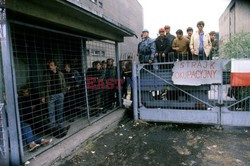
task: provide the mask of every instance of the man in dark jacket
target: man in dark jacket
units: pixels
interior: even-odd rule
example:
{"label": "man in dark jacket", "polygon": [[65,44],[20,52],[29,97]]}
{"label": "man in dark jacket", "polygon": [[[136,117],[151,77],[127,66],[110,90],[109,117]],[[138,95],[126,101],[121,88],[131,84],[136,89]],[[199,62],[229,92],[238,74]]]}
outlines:
{"label": "man in dark jacket", "polygon": [[147,63],[152,64],[154,59],[155,49],[155,45],[154,40],[149,37],[149,31],[145,29],[142,31],[143,35],[143,39],[139,46],[139,59],[140,63]]}
{"label": "man in dark jacket", "polygon": [[[190,42],[191,38],[191,37],[193,33],[193,28],[192,27],[188,27],[186,31],[188,35],[186,37]],[[189,46],[188,48],[188,60],[192,60],[192,54]]]}
{"label": "man in dark jacket", "polygon": [[[101,62],[99,61],[94,61],[92,66],[94,67],[87,70],[87,80],[91,80],[92,78],[94,81],[92,85],[92,82],[88,81],[91,85],[93,88],[90,87],[90,84],[86,85],[88,86],[88,92],[89,104],[91,108],[91,110],[90,115],[92,116],[94,115],[99,116],[100,112],[104,109],[103,100],[105,100],[101,98],[104,93],[105,89],[101,85],[100,87],[100,83],[103,83],[104,75],[105,74],[103,68],[102,70]],[[102,85],[104,86],[104,84]]]}
{"label": "man in dark jacket", "polygon": [[[19,108],[19,112],[21,124],[22,137],[29,147],[29,151],[32,151],[39,147],[41,145],[45,145],[49,143],[50,143],[50,141],[46,139],[42,139],[38,137],[35,133],[34,128],[35,123],[36,123],[42,120],[40,116],[36,114],[36,107],[39,103],[38,98],[31,98],[35,96],[31,96],[29,90],[28,86],[23,86],[21,89],[21,93],[19,97],[18,98]],[[39,126],[42,127],[44,126]]]}
{"label": "man in dark jacket", "polygon": [[214,56],[215,57],[220,55],[218,54],[219,48],[219,43],[217,39],[216,38],[216,32],[214,31],[212,31],[208,34],[210,35],[210,39],[212,44],[212,48],[210,53],[208,57],[207,56],[207,60],[212,60]]}
{"label": "man in dark jacket", "polygon": [[114,63],[114,59],[111,58],[107,59],[107,66],[104,79],[107,86],[110,83],[115,85],[105,90],[104,99],[105,106],[105,110],[113,109],[114,104],[116,100],[115,99],[115,95],[117,92],[117,88],[116,90],[117,84],[117,82],[115,80],[117,79],[117,75],[116,68],[113,64]]}
{"label": "man in dark jacket", "polygon": [[63,107],[64,95],[67,91],[66,85],[63,73],[62,72],[58,70],[56,63],[54,60],[52,60],[48,62],[49,71],[45,73],[44,84],[44,89],[43,94],[42,101],[45,101],[45,97],[48,102],[48,106],[50,123],[51,128],[53,132],[53,135],[57,137],[58,138],[60,138],[66,135],[69,128],[69,126],[65,127],[64,129],[63,124],[63,112],[64,108]]}
{"label": "man in dark jacket", "polygon": [[139,51],[139,61],[141,64],[146,63],[150,64],[150,66],[146,66],[150,69],[152,69],[152,65],[151,65],[154,61],[155,63],[155,44],[154,40],[149,37],[149,31],[145,29],[142,31],[143,35],[143,39],[141,43],[140,42]]}
{"label": "man in dark jacket", "polygon": [[172,45],[174,40],[176,37],[170,33],[170,26],[168,25],[167,24],[164,28],[166,32],[166,36],[169,40],[170,42],[171,48],[168,54],[168,62],[172,62],[176,61],[175,54],[174,55],[174,50],[172,49]]}
{"label": "man in dark jacket", "polygon": [[[155,55],[155,44],[154,40],[149,37],[149,31],[145,29],[142,31],[143,35],[143,40],[140,45],[139,50],[139,60],[141,64],[148,64],[144,66],[145,69],[150,70],[157,70],[158,68],[157,64],[152,64],[158,61],[156,60]],[[151,92],[147,91],[141,91],[141,93],[142,103],[146,103],[146,102],[151,100],[152,95]]]}
{"label": "man in dark jacket", "polygon": [[65,80],[67,88],[67,91],[65,95],[64,106],[65,112],[64,112],[70,122],[73,122],[75,117],[76,117],[76,108],[78,104],[79,104],[81,99],[80,100],[81,89],[80,87],[82,83],[82,78],[78,71],[72,69],[70,64],[68,63],[66,63],[64,67],[64,72]]}
{"label": "man in dark jacket", "polygon": [[[170,50],[171,50],[170,39],[165,36],[165,32],[164,28],[160,28],[159,31],[160,36],[155,40],[156,50],[155,57],[157,58],[157,62],[159,63],[163,62],[167,62],[167,55]],[[162,68],[166,65],[160,65],[160,68]]]}

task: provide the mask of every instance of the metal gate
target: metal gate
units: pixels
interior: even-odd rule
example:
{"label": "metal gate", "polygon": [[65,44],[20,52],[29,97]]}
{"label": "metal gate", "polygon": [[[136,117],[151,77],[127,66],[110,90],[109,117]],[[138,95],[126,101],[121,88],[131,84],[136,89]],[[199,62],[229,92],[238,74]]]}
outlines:
{"label": "metal gate", "polygon": [[[146,121],[163,122],[188,123],[203,124],[231,125],[236,126],[250,126],[249,91],[245,91],[245,97],[238,100],[233,97],[230,97],[230,71],[224,71],[222,77],[224,81],[220,84],[214,84],[197,86],[175,85],[172,80],[173,71],[172,70],[174,63],[170,62],[168,63],[156,63],[152,65],[146,64],[133,64],[133,91],[134,99],[133,103],[134,109],[134,115],[135,119],[141,119]],[[244,92],[244,89],[240,90]]]}

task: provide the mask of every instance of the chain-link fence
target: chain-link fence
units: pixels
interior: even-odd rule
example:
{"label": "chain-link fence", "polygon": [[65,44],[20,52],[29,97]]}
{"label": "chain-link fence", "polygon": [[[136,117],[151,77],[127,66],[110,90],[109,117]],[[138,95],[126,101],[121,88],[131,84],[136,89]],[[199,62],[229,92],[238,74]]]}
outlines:
{"label": "chain-link fence", "polygon": [[42,28],[30,25],[23,25],[20,23],[12,23],[10,26],[11,30],[11,34],[16,84],[18,106],[18,110],[21,132],[21,137],[23,145],[23,161],[33,157],[55,144],[59,141],[70,136],[83,128],[114,110],[120,106],[119,93],[119,89],[121,82],[118,66],[117,53],[115,42],[109,41],[101,41],[65,33]]}

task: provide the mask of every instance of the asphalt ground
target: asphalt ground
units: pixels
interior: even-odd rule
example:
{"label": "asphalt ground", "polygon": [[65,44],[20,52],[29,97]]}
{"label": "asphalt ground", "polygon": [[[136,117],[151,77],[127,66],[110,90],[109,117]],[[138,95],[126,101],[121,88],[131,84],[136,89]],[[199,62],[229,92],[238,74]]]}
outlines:
{"label": "asphalt ground", "polygon": [[246,166],[250,165],[250,128],[234,127],[225,127],[221,130],[216,129],[214,126],[200,125],[175,124],[163,123],[149,123],[142,121],[135,122],[126,116],[120,123],[118,128],[95,139],[87,142],[76,152],[67,158],[61,161],[61,166],[143,166],[151,165],[170,166],[183,166],[181,165],[196,166]]}

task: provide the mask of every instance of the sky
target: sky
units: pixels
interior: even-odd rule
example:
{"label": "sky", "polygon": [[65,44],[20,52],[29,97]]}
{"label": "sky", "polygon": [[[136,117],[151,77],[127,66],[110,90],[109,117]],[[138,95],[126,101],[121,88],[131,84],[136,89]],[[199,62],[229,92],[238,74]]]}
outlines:
{"label": "sky", "polygon": [[196,25],[198,21],[204,21],[205,25],[204,30],[209,33],[211,30],[218,32],[219,30],[219,19],[222,14],[226,8],[229,4],[231,0],[137,0],[142,5],[144,14],[144,28],[149,30],[150,34],[150,38],[151,37],[156,39],[159,28],[163,27],[168,24],[171,28],[171,34],[176,35],[175,33],[178,29],[182,29],[185,36],[187,27],[192,27],[196,32],[197,28]]}

